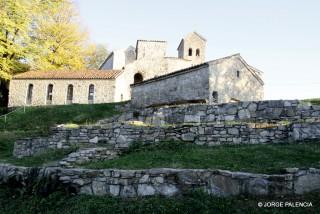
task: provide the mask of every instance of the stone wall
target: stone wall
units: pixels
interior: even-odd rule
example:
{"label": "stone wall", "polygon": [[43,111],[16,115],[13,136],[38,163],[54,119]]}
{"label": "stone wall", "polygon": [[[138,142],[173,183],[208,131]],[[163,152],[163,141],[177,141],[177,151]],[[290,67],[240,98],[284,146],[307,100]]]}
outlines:
{"label": "stone wall", "polygon": [[[170,139],[191,142],[202,145],[237,144],[260,143],[274,143],[288,141],[300,141],[308,139],[320,139],[319,127],[320,117],[320,106],[314,106],[296,101],[261,101],[259,102],[250,102],[234,103],[215,105],[192,105],[161,108],[150,108],[139,111],[137,117],[134,117],[134,111],[128,112],[110,119],[102,120],[99,124],[91,126],[82,126],[79,128],[71,128],[57,127],[52,129],[52,133],[49,137],[35,138],[29,138],[18,140],[15,144],[13,154],[17,157],[31,156],[37,153],[42,152],[49,148],[67,148],[74,144],[84,143],[93,144],[100,142],[119,148],[126,148],[133,142],[139,141],[148,143],[152,143]],[[131,120],[139,120],[145,123],[135,125]]]}
{"label": "stone wall", "polygon": [[[53,134],[47,138],[23,139],[16,141],[14,148],[13,155],[19,158],[26,156],[30,156],[44,151],[49,148],[67,148],[73,145],[84,143],[93,145],[99,142],[108,145],[121,149],[126,149],[134,142],[154,143],[167,140],[175,140],[194,143],[200,145],[206,145],[211,146],[227,144],[249,144],[276,143],[301,140],[302,136],[292,133],[300,133],[302,129],[305,134],[302,140],[319,138],[319,123],[313,123],[308,125],[304,124],[282,125],[268,125],[264,127],[260,127],[255,124],[250,123],[236,124],[188,124],[173,126],[156,127],[152,126],[139,126],[122,123],[114,123],[100,126],[84,126],[76,129],[68,128],[57,128],[53,129]],[[306,130],[308,126],[308,133]]]}
{"label": "stone wall", "polygon": [[136,49],[137,60],[141,59],[142,58],[161,58],[165,57],[166,53],[167,43],[166,41],[162,41],[146,40],[137,40],[137,44]]}
{"label": "stone wall", "polygon": [[134,83],[134,74],[138,73],[142,74],[144,80],[145,80],[169,73],[181,69],[186,68],[191,66],[191,61],[186,60],[177,58],[165,57],[154,58],[144,57],[146,58],[141,58],[130,63],[126,65],[123,73],[117,77],[116,82],[115,98],[115,102],[121,101],[121,97],[125,100],[131,100],[131,90],[130,85]]}
{"label": "stone wall", "polygon": [[174,196],[190,190],[201,190],[209,194],[216,196],[232,196],[244,194],[254,196],[272,196],[302,194],[313,191],[320,190],[320,170],[311,168],[302,170],[294,168],[289,169],[283,174],[272,175],[237,172],[233,172],[225,170],[177,169],[170,169],[166,168],[142,170],[129,170],[107,169],[101,170],[79,169],[69,169],[54,167],[41,168],[21,167],[4,164],[0,164],[0,185],[6,185],[15,184],[15,186],[26,187],[34,182],[38,182],[42,180],[50,182],[49,185],[44,183],[41,188],[49,187],[54,188],[53,184],[62,185],[68,190],[74,193],[80,194],[99,195],[99,196],[106,195],[125,198],[150,196],[155,195],[170,196]]}
{"label": "stone wall", "polygon": [[170,75],[167,77],[160,80],[153,81],[149,83],[141,83],[141,85],[136,85],[132,86],[132,105],[136,106],[141,107],[149,106],[155,104],[163,104],[172,103],[176,101],[181,101],[198,100],[209,101],[209,78],[208,69],[205,65],[198,68],[190,69],[190,71],[177,75]]}
{"label": "stone wall", "polygon": [[[217,102],[220,103],[226,103],[235,100],[248,101],[263,100],[263,85],[262,76],[249,67],[240,55],[236,54],[231,56],[207,62],[203,64],[174,72],[164,76],[162,71],[162,75],[148,81],[146,81],[131,86],[132,94],[132,102],[135,106],[144,107],[174,103],[178,103],[187,100],[191,101],[200,99],[207,100],[208,103],[212,104]],[[217,93],[217,96],[214,100],[213,93]]]}
{"label": "stone wall", "polygon": [[[158,108],[131,109],[115,119],[121,121],[136,120],[155,125],[177,124],[188,123],[201,123],[224,122],[236,121],[265,122],[292,121],[297,121],[316,120],[320,119],[320,106],[314,105],[296,100],[273,100],[269,101],[257,101],[247,102],[227,103],[215,105],[201,104],[195,104],[172,106],[166,106]],[[100,123],[105,123],[109,120],[103,121],[103,119]]]}
{"label": "stone wall", "polygon": [[306,124],[294,124],[292,127],[292,134],[294,139],[300,141],[307,140],[320,139],[320,123],[308,123]]}
{"label": "stone wall", "polygon": [[74,166],[74,164],[82,164],[86,162],[104,160],[110,160],[119,157],[122,151],[121,150],[113,149],[102,147],[97,147],[93,148],[87,148],[81,149],[78,151],[70,153],[67,157],[58,162],[61,167],[65,167],[70,168]]}
{"label": "stone wall", "polygon": [[59,79],[50,79],[46,80],[40,79],[14,79],[10,81],[9,106],[21,106],[26,105],[27,93],[28,88],[29,84],[33,84],[33,90],[32,101],[31,105],[35,106],[38,105],[46,105],[47,95],[47,88],[49,84],[53,84],[53,94],[52,105],[63,105],[67,103],[67,88],[69,84],[73,84],[73,103],[89,104],[88,103],[89,84],[94,84],[94,103],[109,103],[114,101],[115,80],[101,79]]}
{"label": "stone wall", "polygon": [[[209,75],[210,95],[215,90],[218,94],[218,103],[224,103],[232,101],[232,100],[251,101],[263,100],[264,96],[264,84],[262,80],[262,76],[251,69],[247,63],[243,59],[239,54],[238,54],[222,59],[220,59],[209,62]],[[209,103],[213,103],[211,95],[210,97]]]}

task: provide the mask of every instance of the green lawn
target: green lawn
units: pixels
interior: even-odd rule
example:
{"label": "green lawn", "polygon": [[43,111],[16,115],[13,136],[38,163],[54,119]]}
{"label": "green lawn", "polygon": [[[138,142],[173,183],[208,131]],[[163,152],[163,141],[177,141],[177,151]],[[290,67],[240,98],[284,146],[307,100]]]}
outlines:
{"label": "green lawn", "polygon": [[99,169],[102,168],[141,169],[162,167],[183,168],[195,168],[204,169],[208,168],[233,170],[249,172],[272,173],[277,173],[280,169],[290,167],[320,167],[320,142],[316,142],[300,144],[284,144],[262,145],[219,146],[213,147],[201,146],[179,142],[162,142],[164,143],[149,145],[139,145],[132,147],[130,151],[126,154],[117,159],[97,162],[90,162],[80,166],[82,167]]}
{"label": "green lawn", "polygon": [[[301,196],[296,196],[281,198],[248,198],[242,197],[220,198],[215,197],[199,192],[191,192],[181,196],[172,198],[156,197],[129,199],[125,199],[106,197],[79,195],[75,196],[71,196],[61,192],[55,192],[47,197],[31,195],[21,195],[11,190],[0,188],[0,213],[11,214],[29,214],[33,213],[52,214],[111,214],[115,213],[120,214],[133,214],[168,213],[183,213],[187,214],[218,213],[272,213],[276,214],[281,213],[319,213],[320,205],[320,193],[313,193]],[[257,205],[258,202],[271,202],[269,201],[286,202],[296,201],[303,202],[312,202],[312,208],[259,208]]]}
{"label": "green lawn", "polygon": [[96,122],[97,120],[112,116],[117,113],[114,107],[116,104],[94,104],[90,105],[78,104],[72,105],[51,106],[31,107],[26,107],[24,112],[23,108],[19,110],[8,115],[6,123],[4,117],[0,117],[0,131],[37,131],[41,133],[47,133],[50,127],[59,124],[65,123],[88,124]]}
{"label": "green lawn", "polygon": [[[44,135],[48,135],[49,128],[59,124],[75,123],[78,124],[90,124],[104,118],[110,117],[118,113],[115,109],[115,104],[99,104],[87,105],[73,104],[75,105],[56,106],[26,107],[25,111],[21,109],[8,115],[5,123],[4,116],[0,117],[0,162],[7,161],[9,160],[14,163],[24,163],[23,161],[19,161],[12,158],[12,153],[14,142],[20,138]],[[40,164],[40,157],[36,157],[34,160],[31,158],[23,159],[27,165],[31,162]],[[50,151],[53,156],[61,157],[61,153],[57,151]],[[49,157],[48,160],[52,160]]]}

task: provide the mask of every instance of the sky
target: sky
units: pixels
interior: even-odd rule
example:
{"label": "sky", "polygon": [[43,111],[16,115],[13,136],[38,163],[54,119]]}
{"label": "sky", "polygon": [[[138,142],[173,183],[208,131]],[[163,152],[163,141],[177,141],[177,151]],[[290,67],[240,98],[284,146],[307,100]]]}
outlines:
{"label": "sky", "polygon": [[264,72],[265,90],[265,99],[299,99],[320,97],[320,0],[270,0],[266,1],[248,0],[156,0],[74,0],[80,13],[81,21],[90,34],[90,39],[94,42],[107,45],[109,51],[134,45],[137,39],[168,40],[167,56],[177,56],[177,47],[181,39],[190,32],[196,31],[207,39],[206,60],[211,60],[238,53],[251,65]]}

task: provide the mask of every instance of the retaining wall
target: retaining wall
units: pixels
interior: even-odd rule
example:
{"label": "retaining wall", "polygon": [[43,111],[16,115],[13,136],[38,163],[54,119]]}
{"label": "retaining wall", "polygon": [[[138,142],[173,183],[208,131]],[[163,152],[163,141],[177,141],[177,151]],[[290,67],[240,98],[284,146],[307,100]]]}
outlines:
{"label": "retaining wall", "polygon": [[166,140],[174,140],[190,142],[200,145],[207,145],[212,146],[226,144],[250,144],[273,143],[278,143],[290,141],[298,141],[310,139],[320,139],[320,123],[297,124],[289,125],[273,125],[262,128],[257,128],[252,124],[248,123],[244,124],[188,124],[169,127],[137,126],[121,123],[117,123],[101,126],[88,126],[75,129],[69,128],[57,128],[53,129],[54,134],[47,138],[30,138],[18,140],[14,146],[13,156],[20,158],[42,152],[50,148],[69,148],[71,145],[85,143],[91,144],[102,143],[107,144],[119,149],[125,149],[129,147],[131,143],[136,142],[153,143]]}
{"label": "retaining wall", "polygon": [[[78,194],[101,195],[107,195],[124,198],[141,196],[150,196],[154,195],[173,196],[189,190],[202,190],[210,194],[217,196],[231,196],[244,194],[249,195],[261,195],[266,196],[283,195],[302,194],[317,190],[320,190],[320,170],[311,168],[302,170],[294,168],[287,170],[285,174],[278,174],[274,175],[233,172],[225,170],[178,169],[166,169],[166,168],[142,170],[129,170],[107,169],[101,170],[79,169],[68,169],[55,167],[39,168],[21,167],[4,164],[0,164],[0,184],[9,185],[13,183],[17,186],[26,187],[34,182],[45,181],[50,181],[50,189],[54,188],[53,183],[57,185],[62,185],[70,191]],[[42,188],[46,188],[46,183],[43,183]]]}
{"label": "retaining wall", "polygon": [[[172,124],[191,123],[204,123],[213,122],[236,121],[270,122],[274,122],[282,120],[297,121],[309,119],[313,119],[320,120],[320,106],[314,105],[296,100],[273,100],[269,101],[266,101],[227,103],[215,105],[201,104],[193,104],[174,106],[168,106],[157,108],[133,109],[127,109],[126,113],[113,119],[119,121],[138,120],[149,124],[158,125]],[[109,119],[99,121],[102,124],[110,122],[110,119]]]}

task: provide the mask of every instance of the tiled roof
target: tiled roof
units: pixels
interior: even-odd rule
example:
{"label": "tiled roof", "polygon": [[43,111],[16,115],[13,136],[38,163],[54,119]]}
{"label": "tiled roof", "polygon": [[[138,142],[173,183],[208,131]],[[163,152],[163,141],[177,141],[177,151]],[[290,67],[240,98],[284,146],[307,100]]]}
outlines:
{"label": "tiled roof", "polygon": [[124,71],[120,70],[109,70],[105,71],[97,70],[83,70],[79,71],[30,71],[26,72],[13,76],[13,79],[114,79],[118,76]]}

